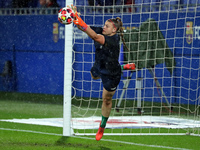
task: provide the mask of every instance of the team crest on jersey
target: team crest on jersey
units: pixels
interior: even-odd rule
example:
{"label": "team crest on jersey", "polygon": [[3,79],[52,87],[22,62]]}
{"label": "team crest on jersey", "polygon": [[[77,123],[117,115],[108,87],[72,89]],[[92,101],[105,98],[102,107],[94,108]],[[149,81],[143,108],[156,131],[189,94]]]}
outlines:
{"label": "team crest on jersey", "polygon": [[59,38],[58,33],[58,23],[53,23],[53,40],[55,43],[58,42],[58,36]]}
{"label": "team crest on jersey", "polygon": [[193,37],[193,22],[189,21],[187,22],[186,23],[186,40],[189,45],[192,41]]}

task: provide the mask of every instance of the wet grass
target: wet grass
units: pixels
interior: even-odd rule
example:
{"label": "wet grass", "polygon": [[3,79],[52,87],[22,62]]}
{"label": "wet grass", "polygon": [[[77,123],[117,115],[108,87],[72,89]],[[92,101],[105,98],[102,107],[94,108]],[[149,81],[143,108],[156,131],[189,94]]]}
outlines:
{"label": "wet grass", "polygon": [[[61,149],[74,150],[127,150],[142,149],[146,150],[167,149],[189,149],[198,150],[200,146],[200,136],[193,136],[185,135],[179,136],[175,135],[171,136],[162,136],[164,135],[156,136],[141,136],[104,136],[101,141],[96,141],[94,136],[86,136],[64,137],[62,135],[62,128],[56,127],[35,125],[16,123],[12,123],[8,122],[0,121],[0,149],[5,150],[11,150],[9,149],[17,150],[48,149],[57,150]],[[57,102],[53,100],[60,100],[61,96],[46,95],[35,95],[31,98],[26,100],[23,98],[27,98],[28,94],[24,96],[21,92],[19,95],[15,94],[12,98],[12,96],[5,96],[0,97],[0,119],[27,118],[62,118],[63,114],[63,107],[61,103],[57,103]],[[178,133],[185,133],[187,130],[165,129],[159,129],[155,128],[153,129],[147,128],[149,129],[131,129],[131,132],[136,133],[155,133],[159,132]],[[130,129],[123,129],[123,132],[130,132]],[[107,133],[115,131],[111,129],[106,130]],[[191,132],[199,132],[200,129],[196,129],[196,131],[194,130]],[[90,130],[90,132],[96,132],[96,130]],[[79,130],[74,132],[84,132]],[[119,130],[115,132],[120,132],[121,129],[117,129]],[[37,96],[40,100],[36,100]],[[53,98],[52,102],[51,100],[52,96]]]}

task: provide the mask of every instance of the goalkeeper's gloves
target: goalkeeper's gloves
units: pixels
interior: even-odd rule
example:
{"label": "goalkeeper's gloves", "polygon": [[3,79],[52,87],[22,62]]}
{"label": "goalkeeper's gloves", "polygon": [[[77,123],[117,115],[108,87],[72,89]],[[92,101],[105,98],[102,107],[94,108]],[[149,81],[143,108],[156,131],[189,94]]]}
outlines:
{"label": "goalkeeper's gloves", "polygon": [[88,27],[88,25],[79,17],[77,11],[75,14],[76,19],[73,20],[75,21],[73,21],[75,25],[79,25],[83,31],[87,31],[86,30]]}

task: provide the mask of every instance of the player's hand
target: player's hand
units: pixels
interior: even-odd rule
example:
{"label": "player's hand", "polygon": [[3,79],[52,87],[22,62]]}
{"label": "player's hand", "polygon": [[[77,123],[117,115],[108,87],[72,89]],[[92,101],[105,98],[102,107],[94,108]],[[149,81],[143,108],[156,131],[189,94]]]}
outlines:
{"label": "player's hand", "polygon": [[80,30],[87,31],[85,30],[89,27],[88,26],[81,18],[82,17],[79,17],[78,13],[76,10],[75,17],[74,21],[73,21],[75,25],[76,25],[80,28],[82,29]]}
{"label": "player's hand", "polygon": [[75,14],[77,11],[77,7],[75,5],[74,7],[72,3],[71,6],[71,8],[68,4],[67,7],[72,9],[74,12]]}
{"label": "player's hand", "polygon": [[81,18],[80,15],[81,14],[77,12],[77,8],[75,5],[74,7],[72,3],[71,8],[68,4],[67,7],[73,10],[75,15],[75,17],[74,21],[73,21],[75,25],[77,25],[78,28],[83,31],[87,31],[86,30],[88,26]]}

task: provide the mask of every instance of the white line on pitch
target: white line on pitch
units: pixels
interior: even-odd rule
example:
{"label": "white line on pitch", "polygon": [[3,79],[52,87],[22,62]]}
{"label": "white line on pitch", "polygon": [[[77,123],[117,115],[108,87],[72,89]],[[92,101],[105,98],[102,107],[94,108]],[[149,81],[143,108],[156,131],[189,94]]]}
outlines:
{"label": "white line on pitch", "polygon": [[[101,139],[101,141],[107,141],[117,143],[126,144],[140,146],[148,147],[163,148],[167,149],[182,150],[189,150],[191,149],[180,148],[172,147],[157,145],[151,145],[136,143],[121,141],[112,140],[106,139]],[[41,132],[37,131],[26,130],[14,129],[4,128],[0,128],[0,130],[16,131],[23,132],[36,133],[41,134],[52,135],[59,136],[63,136],[62,134],[50,133]],[[93,138],[83,137],[71,136],[75,138],[87,139],[92,140],[96,140]]]}
{"label": "white line on pitch", "polygon": [[37,131],[26,130],[14,129],[4,128],[0,128],[0,130],[4,130],[13,131],[18,131],[22,132],[35,133],[42,134],[51,135],[62,136],[62,134],[50,133],[41,132]]}
{"label": "white line on pitch", "polygon": [[[138,143],[127,142],[123,141],[119,141],[106,139],[101,139],[101,141],[107,141],[117,143],[126,144],[140,146],[150,147],[161,148],[169,149],[180,150],[192,150],[190,149],[180,148],[172,147],[157,145],[150,145]],[[73,136],[76,138],[81,138],[85,139],[96,140],[94,138],[80,137]]]}

